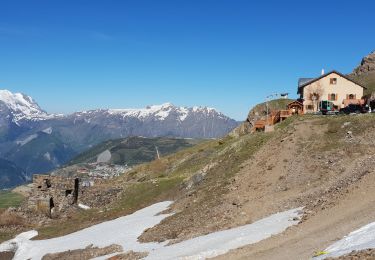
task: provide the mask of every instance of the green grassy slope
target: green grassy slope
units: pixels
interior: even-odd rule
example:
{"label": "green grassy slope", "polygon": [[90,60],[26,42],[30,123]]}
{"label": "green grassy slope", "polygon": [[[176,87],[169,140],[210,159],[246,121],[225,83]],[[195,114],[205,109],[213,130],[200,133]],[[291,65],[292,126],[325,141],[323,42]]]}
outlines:
{"label": "green grassy slope", "polygon": [[24,199],[25,198],[21,195],[17,193],[9,191],[0,191],[0,209],[3,209],[11,207],[15,207],[19,206]]}
{"label": "green grassy slope", "polygon": [[157,147],[161,156],[169,154],[191,146],[199,142],[198,140],[167,138],[154,138],[132,137],[128,137],[130,138],[110,140],[97,145],[90,149],[82,153],[69,162],[69,165],[83,163],[96,162],[97,156],[108,149],[112,155],[110,162],[116,164],[124,164],[133,165],[151,161],[156,158],[156,147]]}

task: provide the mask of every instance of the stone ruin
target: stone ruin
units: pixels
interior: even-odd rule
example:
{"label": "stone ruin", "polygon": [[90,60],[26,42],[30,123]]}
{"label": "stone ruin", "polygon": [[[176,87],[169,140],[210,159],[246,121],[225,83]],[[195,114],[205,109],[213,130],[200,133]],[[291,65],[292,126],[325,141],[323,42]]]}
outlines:
{"label": "stone ruin", "polygon": [[74,175],[68,177],[66,176],[62,176],[43,174],[35,174],[33,177],[33,185],[27,204],[27,209],[50,218],[58,218],[64,216],[69,210],[73,210],[82,207],[82,204],[90,207],[105,207],[111,204],[116,197],[121,193],[122,188],[117,186],[116,183],[111,182],[108,180],[97,178],[88,178],[84,176]]}
{"label": "stone ruin", "polygon": [[69,178],[57,176],[45,175],[33,175],[33,189],[29,198],[28,203],[28,208],[33,210],[44,214],[52,218],[56,217],[59,213],[64,211],[73,205],[77,205],[80,192],[80,190],[82,187],[80,183],[80,178]]}

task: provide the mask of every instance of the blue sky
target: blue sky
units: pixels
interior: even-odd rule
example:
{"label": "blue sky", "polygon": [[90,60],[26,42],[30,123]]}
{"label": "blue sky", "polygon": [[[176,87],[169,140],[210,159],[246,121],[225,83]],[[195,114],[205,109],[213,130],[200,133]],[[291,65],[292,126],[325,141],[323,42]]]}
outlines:
{"label": "blue sky", "polygon": [[117,0],[88,1],[75,0],[37,1],[0,0],[0,89],[26,93],[36,99],[42,108],[52,113],[67,113],[83,109],[140,107],[167,102],[185,106],[204,105],[213,107],[238,120],[244,119],[251,106],[262,101],[268,94],[276,92],[289,92],[296,98],[296,84],[298,77],[317,77],[323,67],[327,71],[333,68],[347,74],[359,63],[361,58],[375,49],[375,24],[373,14],[375,1],[325,1],[321,0],[307,1],[191,0]]}

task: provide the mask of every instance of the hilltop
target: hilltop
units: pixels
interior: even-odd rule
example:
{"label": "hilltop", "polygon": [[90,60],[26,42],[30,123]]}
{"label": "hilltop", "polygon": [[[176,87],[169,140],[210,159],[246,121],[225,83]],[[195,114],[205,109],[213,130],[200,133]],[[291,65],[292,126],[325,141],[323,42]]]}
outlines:
{"label": "hilltop", "polygon": [[103,142],[95,146],[80,154],[69,162],[68,165],[87,163],[95,163],[101,160],[107,163],[132,166],[138,164],[151,161],[158,157],[157,153],[159,152],[159,156],[164,156],[177,151],[191,146],[199,142],[199,140],[189,139],[168,138],[162,137],[155,138],[135,137],[116,139]]}
{"label": "hilltop", "polygon": [[365,90],[365,94],[370,95],[374,93],[375,91],[375,51],[374,51],[362,59],[359,65],[353,71],[350,75],[354,80],[356,80],[361,83],[366,87],[367,87],[367,90]]}

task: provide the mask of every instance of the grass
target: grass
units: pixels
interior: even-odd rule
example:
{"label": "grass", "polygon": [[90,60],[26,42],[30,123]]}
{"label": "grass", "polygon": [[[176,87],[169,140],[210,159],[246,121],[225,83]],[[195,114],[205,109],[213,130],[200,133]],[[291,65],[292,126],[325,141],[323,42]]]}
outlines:
{"label": "grass", "polygon": [[[9,191],[0,191],[0,226],[16,225],[20,225],[22,224],[22,220],[18,217],[7,212],[6,211],[7,208],[12,207],[16,207],[20,205],[23,201],[25,198],[21,195],[20,194]],[[0,242],[5,241],[10,239],[15,235],[15,231],[2,231],[4,232],[0,232]]]}
{"label": "grass", "polygon": [[153,138],[131,137],[126,138],[111,140],[104,142],[82,153],[69,162],[69,165],[80,163],[95,162],[99,154],[106,150],[110,151],[112,155],[111,162],[115,164],[122,164],[135,165],[151,161],[156,158],[156,147],[158,147],[159,153],[163,156],[191,146],[200,140],[181,139],[173,138]]}
{"label": "grass", "polygon": [[0,191],[0,209],[5,209],[11,207],[17,207],[23,202],[24,198],[23,196],[17,193],[9,191]]}
{"label": "grass", "polygon": [[[269,111],[278,110],[282,110],[286,109],[286,106],[291,102],[295,100],[291,99],[275,99],[270,101],[269,100],[268,105]],[[266,109],[267,111],[266,102],[264,102],[259,104],[258,104],[252,108],[250,112],[249,111],[249,115],[253,115],[256,113],[257,113],[261,116],[262,115],[266,115]]]}

